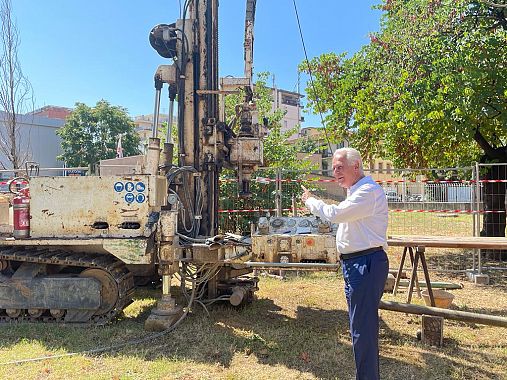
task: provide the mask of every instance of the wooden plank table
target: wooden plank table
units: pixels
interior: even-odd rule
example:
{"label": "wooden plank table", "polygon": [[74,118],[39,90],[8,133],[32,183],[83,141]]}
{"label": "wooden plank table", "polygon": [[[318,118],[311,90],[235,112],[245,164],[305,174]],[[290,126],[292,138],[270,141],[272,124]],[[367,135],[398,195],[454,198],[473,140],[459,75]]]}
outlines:
{"label": "wooden plank table", "polygon": [[430,282],[425,255],[425,247],[446,248],[495,249],[507,249],[507,238],[503,237],[470,237],[448,236],[429,236],[407,235],[401,235],[397,236],[388,236],[387,242],[389,246],[403,247],[404,248],[393,291],[395,295],[398,288],[401,275],[407,253],[409,254],[411,262],[412,270],[407,298],[407,304],[411,301],[414,284],[420,297],[420,290],[418,286],[417,275],[417,269],[420,260],[423,269],[427,288],[431,303],[431,306],[435,306],[432,287]]}
{"label": "wooden plank table", "polygon": [[426,247],[451,248],[466,248],[489,249],[507,249],[507,237],[470,237],[448,236],[429,236],[407,235],[388,236],[388,246],[411,247],[423,246]]}

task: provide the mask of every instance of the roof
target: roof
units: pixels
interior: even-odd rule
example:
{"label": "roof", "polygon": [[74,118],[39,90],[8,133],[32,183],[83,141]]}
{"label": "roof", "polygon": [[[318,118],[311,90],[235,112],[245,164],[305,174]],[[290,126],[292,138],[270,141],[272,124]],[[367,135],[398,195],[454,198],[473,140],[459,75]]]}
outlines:
{"label": "roof", "polygon": [[[45,127],[58,128],[62,127],[65,123],[65,120],[61,119],[54,119],[45,117],[37,116],[33,114],[29,114],[21,115],[17,114],[17,120],[20,124],[25,125],[36,125]],[[5,111],[0,111],[0,122],[4,122],[7,114]]]}

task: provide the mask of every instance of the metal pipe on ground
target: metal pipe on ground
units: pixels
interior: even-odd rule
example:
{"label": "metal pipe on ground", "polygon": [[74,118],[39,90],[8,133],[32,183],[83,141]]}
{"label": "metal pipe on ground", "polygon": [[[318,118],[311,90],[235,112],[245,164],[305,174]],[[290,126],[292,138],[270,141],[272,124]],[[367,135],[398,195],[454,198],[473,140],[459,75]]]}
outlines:
{"label": "metal pipe on ground", "polygon": [[318,263],[303,263],[291,262],[287,263],[275,262],[256,262],[248,261],[243,264],[249,267],[260,269],[266,269],[270,270],[273,269],[277,269],[292,270],[290,269],[299,270],[337,270],[340,268],[340,264]]}
{"label": "metal pipe on ground", "polygon": [[[446,282],[433,282],[433,281],[429,283],[431,283],[431,287],[433,288],[448,289],[452,290],[453,289],[462,289],[463,285],[462,284],[458,284]],[[398,285],[402,287],[408,287],[409,285],[409,280],[405,279],[401,279]],[[423,288],[427,287],[425,282],[419,282],[419,287]]]}
{"label": "metal pipe on ground", "polygon": [[387,301],[380,301],[379,309],[407,313],[411,314],[439,316],[448,319],[494,326],[503,327],[507,327],[507,318],[498,316],[453,310],[417,305]]}

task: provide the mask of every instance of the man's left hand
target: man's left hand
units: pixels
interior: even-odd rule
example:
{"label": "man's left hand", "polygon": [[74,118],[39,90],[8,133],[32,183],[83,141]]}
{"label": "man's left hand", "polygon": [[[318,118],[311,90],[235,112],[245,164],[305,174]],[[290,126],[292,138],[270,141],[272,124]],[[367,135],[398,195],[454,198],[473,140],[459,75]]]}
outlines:
{"label": "man's left hand", "polygon": [[302,185],[301,186],[302,190],[303,188],[303,193],[301,197],[302,202],[305,203],[309,197],[314,197],[312,193]]}

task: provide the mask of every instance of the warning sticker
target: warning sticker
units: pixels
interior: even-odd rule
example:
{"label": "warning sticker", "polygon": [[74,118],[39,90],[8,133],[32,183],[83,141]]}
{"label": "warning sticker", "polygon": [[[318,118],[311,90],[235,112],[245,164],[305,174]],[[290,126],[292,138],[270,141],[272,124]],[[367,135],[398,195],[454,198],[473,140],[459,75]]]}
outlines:
{"label": "warning sticker", "polygon": [[125,185],[125,190],[130,193],[131,192],[133,192],[135,187],[133,182],[126,182]]}
{"label": "warning sticker", "polygon": [[135,199],[135,195],[134,194],[129,192],[125,196],[125,201],[128,203],[133,203]]}
{"label": "warning sticker", "polygon": [[114,190],[117,192],[122,192],[124,189],[124,184],[121,182],[116,182],[114,185]]}

